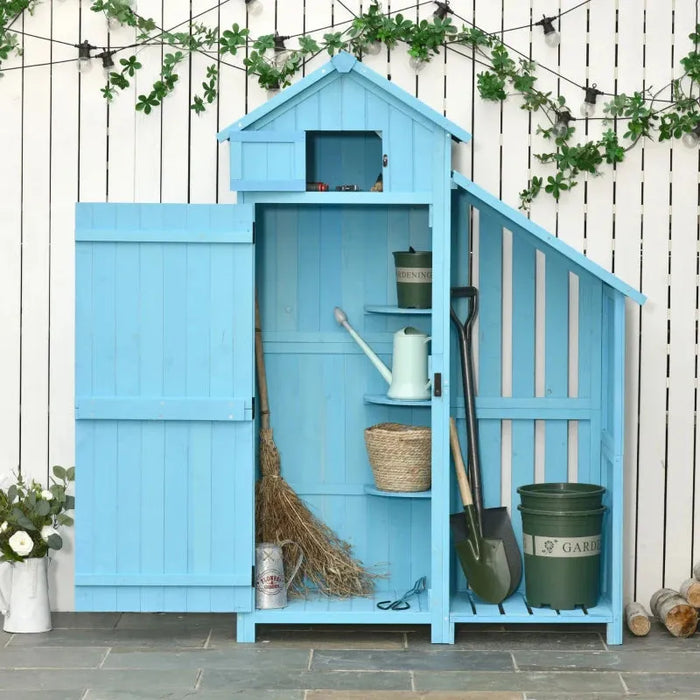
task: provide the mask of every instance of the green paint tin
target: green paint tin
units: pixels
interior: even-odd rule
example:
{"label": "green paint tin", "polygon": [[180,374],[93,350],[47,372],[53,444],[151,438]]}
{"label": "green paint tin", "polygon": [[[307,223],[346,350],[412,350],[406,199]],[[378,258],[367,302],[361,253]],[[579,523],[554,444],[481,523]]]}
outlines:
{"label": "green paint tin", "polygon": [[416,251],[410,246],[409,251],[397,251],[393,252],[396,267],[397,289],[397,303],[399,308],[411,308],[424,309],[431,308],[432,286],[432,251]]}

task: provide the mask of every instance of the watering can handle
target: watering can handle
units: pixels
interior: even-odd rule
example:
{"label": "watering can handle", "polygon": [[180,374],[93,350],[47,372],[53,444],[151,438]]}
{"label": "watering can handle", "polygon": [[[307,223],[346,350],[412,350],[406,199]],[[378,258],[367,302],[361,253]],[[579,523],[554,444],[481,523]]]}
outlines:
{"label": "watering can handle", "polygon": [[297,542],[290,540],[285,540],[278,543],[281,550],[284,545],[290,544],[294,544],[299,548],[300,552],[299,557],[297,561],[291,574],[287,580],[285,584],[285,589],[288,589],[293,580],[298,572],[301,565],[303,561],[303,553],[300,546]]}
{"label": "watering can handle", "polygon": [[[8,591],[11,590],[11,583],[12,565],[8,562],[2,562],[0,565],[0,613],[7,615],[10,606],[8,600],[5,596],[4,591]],[[4,579],[7,578],[7,574],[10,574],[10,585],[6,589],[4,585]]]}

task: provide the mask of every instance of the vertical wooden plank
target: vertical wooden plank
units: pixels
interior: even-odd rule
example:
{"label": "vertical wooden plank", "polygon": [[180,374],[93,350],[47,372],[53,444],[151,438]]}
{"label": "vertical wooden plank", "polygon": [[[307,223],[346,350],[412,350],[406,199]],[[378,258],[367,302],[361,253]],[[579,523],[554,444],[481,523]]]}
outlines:
{"label": "vertical wooden plank", "polygon": [[[597,140],[611,126],[599,119],[604,116],[603,106],[606,102],[612,99],[611,95],[614,91],[613,75],[610,68],[615,63],[615,42],[609,28],[615,27],[617,14],[614,4],[607,3],[603,5],[590,5],[580,10],[582,19],[588,18],[587,51],[587,68],[586,77],[591,85],[595,83],[598,89],[608,94],[598,96],[594,120],[584,120],[581,114],[576,114],[581,118],[578,124],[585,127],[587,140]],[[600,177],[590,176],[578,186],[585,189],[585,199],[586,255],[609,271],[612,267],[615,218],[610,216],[610,212],[613,208],[614,188],[614,174],[610,165],[602,165]],[[598,39],[602,36],[606,36],[605,42]],[[579,109],[580,102],[575,107]],[[580,97],[582,101],[585,94]]]}
{"label": "vertical wooden plank", "polygon": [[[696,438],[695,409],[697,390],[692,378],[696,377],[697,355],[697,334],[698,274],[697,261],[698,239],[698,201],[696,192],[698,180],[698,149],[685,147],[681,141],[673,140],[671,151],[671,205],[669,244],[669,298],[670,316],[668,354],[668,414],[666,463],[667,475],[666,487],[665,580],[670,586],[686,579],[693,565],[693,504],[689,498],[678,498],[695,479],[694,442]],[[675,63],[695,47],[687,36],[696,21],[696,8],[687,3],[675,2],[673,48]]]}
{"label": "vertical wooden plank", "polygon": [[[155,202],[162,201],[161,179],[162,175],[162,133],[169,128],[170,122],[156,111],[148,115],[141,112],[135,112],[134,133],[134,148],[136,155],[134,162],[134,202]],[[131,55],[135,55],[142,66],[133,79],[133,93],[128,92],[119,99],[131,105],[131,109],[135,109],[136,96],[150,93],[153,85],[159,78],[161,70],[161,62],[164,47],[154,46],[126,50],[116,55],[127,60]],[[158,26],[163,27],[162,0],[139,0],[138,11],[141,16],[153,19]]]}
{"label": "vertical wooden plank", "polygon": [[[0,123],[0,140],[5,166],[0,169],[0,188],[4,194],[0,201],[0,218],[3,222],[4,235],[0,236],[0,298],[4,299],[0,307],[0,326],[3,330],[3,341],[0,345],[0,385],[4,387],[0,397],[0,438],[6,447],[0,454],[0,479],[10,475],[18,469],[20,463],[21,337],[22,276],[22,132],[24,115],[22,98],[23,70],[17,69],[2,73],[3,107]],[[20,59],[14,57],[3,63],[3,68],[20,65]]]}
{"label": "vertical wooden plank", "polygon": [[[50,208],[49,295],[48,321],[49,325],[49,400],[48,467],[57,464],[70,465],[75,463],[74,396],[73,371],[74,366],[75,270],[74,246],[74,207],[78,190],[78,79],[75,63],[71,61],[51,66],[50,179],[51,204]],[[64,547],[52,557],[50,586],[52,610],[74,610],[73,574],[75,567],[74,527],[63,530]],[[54,2],[51,6],[51,34],[55,39],[77,36],[79,6],[59,6]],[[75,47],[55,43],[51,46],[53,62],[75,58]]]}
{"label": "vertical wooden plank", "polygon": [[[216,200],[217,190],[217,156],[219,149],[216,134],[218,128],[216,102],[209,104],[205,99],[206,111],[198,114],[189,107],[189,153],[190,171],[189,180],[190,194],[189,201],[197,203],[208,203]],[[189,84],[189,105],[193,104],[195,95],[204,98],[202,82],[208,82],[207,70],[211,67],[222,69],[214,46],[213,50],[206,49],[191,55],[188,80]],[[208,0],[193,0],[190,4],[190,17],[196,17],[193,21],[211,27],[215,27],[219,8]],[[238,115],[230,115],[233,120]]]}
{"label": "vertical wooden plank", "polygon": [[[545,346],[544,350],[545,364],[545,398],[562,398],[568,396],[569,354],[568,338],[569,332],[569,270],[558,257],[551,253],[545,257]],[[545,426],[545,480],[557,482],[567,480],[568,427],[566,421],[548,421]]]}
{"label": "vertical wooden plank", "polygon": [[[640,339],[640,319],[645,310],[628,303],[626,323],[625,427],[625,463],[624,554],[625,570],[624,574],[625,600],[634,600],[637,575],[635,562],[636,536],[638,464],[639,386]],[[615,253],[613,271],[628,283],[640,289],[641,281],[642,186],[640,175],[642,168],[642,148],[638,147],[627,152],[624,164],[615,170]],[[644,45],[644,13],[624,2],[617,2],[617,91],[631,94],[642,84],[644,67],[643,53]],[[626,128],[623,121],[614,126],[620,139]]]}
{"label": "vertical wooden plank", "polygon": [[[664,585],[664,562],[665,556],[664,533],[666,508],[659,504],[666,499],[666,478],[667,344],[658,340],[667,337],[668,314],[669,200],[670,171],[668,146],[648,139],[643,144],[643,221],[642,238],[644,261],[641,272],[641,290],[649,297],[642,311],[639,414],[640,425],[638,450],[640,456],[638,477],[636,539],[637,545],[636,556],[639,575],[635,597],[647,601],[653,592]],[[666,85],[673,76],[670,51],[672,9],[669,5],[646,2],[644,85]]]}
{"label": "vertical wooden plank", "polygon": [[[21,409],[20,437],[21,441],[21,469],[25,476],[47,484],[48,436],[47,410],[49,386],[49,338],[48,311],[49,307],[50,177],[46,164],[50,159],[51,87],[51,68],[44,66],[27,69],[23,94],[22,153],[22,167],[19,171],[22,183],[21,260]],[[24,40],[24,60],[30,65],[51,62],[51,43],[25,35]],[[50,5],[38,6],[31,20],[32,34],[49,36],[51,24]],[[27,17],[17,20],[29,30]]]}

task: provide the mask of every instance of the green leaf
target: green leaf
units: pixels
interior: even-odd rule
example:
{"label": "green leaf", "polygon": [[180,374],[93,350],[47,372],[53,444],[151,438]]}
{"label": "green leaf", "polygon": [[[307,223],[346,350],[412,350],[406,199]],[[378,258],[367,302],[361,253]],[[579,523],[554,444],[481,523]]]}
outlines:
{"label": "green leaf", "polygon": [[65,468],[57,465],[53,467],[53,473],[55,477],[61,480],[65,480],[66,478],[67,473]]}
{"label": "green leaf", "polygon": [[60,550],[63,545],[63,541],[60,535],[56,534],[52,534],[47,538],[46,543],[47,547],[54,550]]}
{"label": "green leaf", "polygon": [[21,528],[25,530],[35,531],[38,529],[31,520],[18,508],[13,508],[11,512],[11,518],[14,523]]}
{"label": "green leaf", "polygon": [[75,507],[75,497],[70,495],[66,495],[65,500],[65,510],[73,510]]}
{"label": "green leaf", "polygon": [[74,482],[75,480],[75,468],[74,466],[69,468],[66,471],[66,480],[69,482]]}
{"label": "green leaf", "polygon": [[42,499],[37,502],[35,509],[36,514],[43,517],[49,514],[51,509],[51,504],[47,501]]}

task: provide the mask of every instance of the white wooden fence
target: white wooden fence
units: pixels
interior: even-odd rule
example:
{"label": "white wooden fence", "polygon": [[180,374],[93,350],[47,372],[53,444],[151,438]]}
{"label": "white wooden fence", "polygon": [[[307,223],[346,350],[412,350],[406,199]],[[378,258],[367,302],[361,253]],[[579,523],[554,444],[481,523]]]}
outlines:
{"label": "white wooden fence", "polygon": [[[99,93],[104,81],[100,65],[79,77],[74,44],[86,39],[97,47],[132,44],[134,33],[124,28],[109,32],[105,18],[90,11],[91,0],[45,0],[13,24],[21,34],[23,55],[4,62],[0,91],[0,477],[17,469],[46,482],[51,464],[73,464],[73,255],[74,205],[75,201],[207,202],[236,200],[227,189],[227,147],[216,144],[216,131],[267,99],[266,93],[240,69],[240,55],[221,66],[220,98],[200,117],[189,109],[191,95],[198,93],[209,58],[196,54],[181,72],[180,85],[157,113],[147,116],[133,110],[137,95],[148,91],[157,75],[162,46],[138,48],[144,66],[129,89],[109,106]],[[647,141],[630,151],[618,169],[582,183],[557,204],[543,195],[532,206],[532,218],[649,296],[642,310],[630,305],[628,313],[625,595],[648,603],[651,592],[663,585],[677,587],[700,557],[700,469],[697,465],[698,151],[682,145]],[[678,60],[693,47],[688,37],[697,20],[693,0],[593,0],[561,17],[561,46],[548,48],[538,27],[504,33],[505,42],[555,72],[539,68],[539,86],[565,95],[574,107],[582,101],[586,79],[608,93],[660,88],[682,74]],[[404,47],[367,60],[371,66],[473,133],[473,142],[457,149],[455,167],[516,207],[519,191],[539,167],[532,155],[542,149],[534,120],[513,98],[502,105],[484,102],[475,93],[476,67],[464,51],[444,49],[418,76],[409,67]],[[252,37],[276,31],[289,36],[335,25],[343,27],[368,0],[264,0],[264,13],[248,19]],[[501,31],[574,8],[576,0],[451,0],[455,14],[489,31]],[[247,22],[244,0],[138,0],[137,11],[165,28],[184,26],[191,16],[222,29]],[[71,540],[52,564],[54,609],[72,609],[73,558]],[[435,4],[393,0],[382,8],[429,19]],[[588,132],[594,136],[603,128],[602,121],[589,121]],[[321,55],[308,64],[307,72],[328,59]]]}

